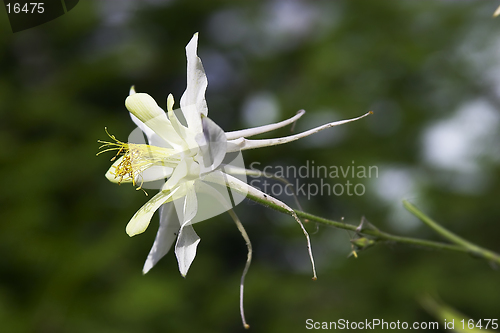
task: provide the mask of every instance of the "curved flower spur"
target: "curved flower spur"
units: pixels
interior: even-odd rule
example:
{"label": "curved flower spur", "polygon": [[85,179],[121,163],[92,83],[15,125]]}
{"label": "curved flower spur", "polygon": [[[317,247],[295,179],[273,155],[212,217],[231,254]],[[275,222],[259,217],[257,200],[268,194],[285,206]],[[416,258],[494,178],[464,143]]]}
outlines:
{"label": "curved flower spur", "polygon": [[245,276],[251,261],[252,250],[250,241],[241,223],[232,208],[242,201],[247,195],[260,198],[281,207],[292,215],[299,224],[306,238],[314,279],[316,274],[308,233],[292,208],[276,199],[247,184],[245,168],[241,154],[243,150],[283,144],[302,138],[328,128],[357,120],[367,116],[370,112],[356,118],[329,123],[298,134],[276,139],[248,140],[248,137],[274,130],[293,123],[305,113],[302,109],[294,117],[275,124],[231,132],[225,132],[208,117],[208,109],[205,99],[205,92],[208,82],[200,59],[197,55],[197,32],[186,46],[187,66],[187,87],[180,100],[180,110],[174,110],[174,97],[170,94],[167,99],[167,112],[160,108],[153,98],[145,93],[136,93],[133,86],[125,103],[133,121],[138,127],[129,137],[128,143],[121,142],[110,134],[111,141],[101,141],[103,150],[99,152],[116,151],[114,162],[106,174],[107,179],[115,183],[131,183],[139,189],[159,189],[158,193],[137,211],[127,225],[126,232],[130,237],[146,231],[154,213],[159,209],[160,223],[154,243],[143,268],[144,275],[167,253],[175,240],[175,251],[181,275],[185,276],[196,255],[197,244],[201,241],[191,225],[228,211],[245,239],[248,249],[247,262],[240,282],[240,310],[244,327],[249,327],[245,320],[243,308],[243,288]]}

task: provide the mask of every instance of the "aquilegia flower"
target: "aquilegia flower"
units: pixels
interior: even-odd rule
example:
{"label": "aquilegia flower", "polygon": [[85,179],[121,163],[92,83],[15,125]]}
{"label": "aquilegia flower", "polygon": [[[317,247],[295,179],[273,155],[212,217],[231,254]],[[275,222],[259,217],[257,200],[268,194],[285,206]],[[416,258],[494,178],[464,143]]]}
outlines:
{"label": "aquilegia flower", "polygon": [[[242,198],[248,194],[279,206],[294,216],[306,236],[315,279],[316,276],[308,234],[293,210],[280,201],[247,184],[244,176],[246,171],[242,162],[237,156],[243,150],[282,144],[293,141],[331,127],[360,119],[368,114],[356,118],[330,123],[299,134],[274,139],[250,140],[246,138],[285,126],[294,122],[304,114],[303,110],[290,119],[274,124],[226,133],[220,127],[207,117],[208,109],[205,99],[205,91],[207,87],[207,79],[200,59],[197,55],[197,46],[198,34],[196,33],[186,47],[187,65],[187,87],[180,100],[180,112],[174,112],[174,97],[170,94],[167,99],[167,112],[165,113],[150,95],[136,92],[133,86],[125,103],[132,119],[147,137],[148,143],[123,143],[110,134],[113,142],[104,142],[105,151],[117,150],[117,155],[113,158],[114,162],[106,174],[107,179],[118,184],[129,182],[141,188],[150,182],[162,180],[158,193],[136,212],[126,227],[126,231],[129,236],[140,234],[146,230],[154,213],[159,209],[160,225],[154,243],[143,268],[143,273],[147,273],[169,250],[176,240],[175,251],[181,275],[185,276],[196,255],[197,246],[200,239],[191,225],[228,210],[235,221],[246,240],[249,248],[249,254],[244,274],[248,268],[251,256],[251,245],[243,228],[232,209],[241,200],[233,200],[237,193]],[[200,214],[200,195],[207,195],[219,203],[222,208],[209,214]],[[243,292],[243,274],[241,286],[241,297]],[[242,311],[243,323],[247,326]],[[239,302],[242,310],[242,296]],[[230,190],[226,192],[220,188]]]}

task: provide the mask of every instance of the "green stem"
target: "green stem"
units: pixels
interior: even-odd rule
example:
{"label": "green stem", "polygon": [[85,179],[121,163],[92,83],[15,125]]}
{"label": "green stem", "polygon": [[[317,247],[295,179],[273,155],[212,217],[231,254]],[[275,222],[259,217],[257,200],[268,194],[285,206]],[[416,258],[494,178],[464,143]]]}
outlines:
{"label": "green stem", "polygon": [[[456,245],[408,237],[404,237],[390,234],[376,229],[369,229],[363,228],[359,231],[357,226],[320,217],[301,211],[295,210],[296,214],[300,217],[308,220],[342,229],[349,230],[374,237],[378,241],[386,241],[414,245],[432,249],[453,251],[463,253],[470,253],[490,261],[500,264],[500,256],[493,252],[481,248],[465,240],[443,228],[426,216],[415,207],[410,204],[405,200],[403,205],[408,209],[425,223],[433,228],[434,230],[442,235],[446,235],[445,237],[456,244]],[[246,195],[249,199],[280,212],[290,214],[286,209],[269,202],[262,198],[250,195]]]}
{"label": "green stem", "polygon": [[[394,235],[374,229],[363,229],[359,230],[360,234],[368,235],[374,237],[378,240],[390,241],[392,242],[403,243],[435,249],[442,250],[448,250],[460,252],[468,252],[467,250],[459,246],[413,238]],[[354,225],[348,224],[327,219],[303,212],[297,211],[298,216],[309,220],[342,229],[358,232],[358,227]]]}
{"label": "green stem", "polygon": [[453,243],[454,243],[465,249],[472,254],[497,263],[500,263],[500,255],[476,245],[466,240],[441,226],[426,215],[416,207],[409,202],[403,199],[403,204],[406,209],[411,213],[418,218],[429,227],[439,234]]}

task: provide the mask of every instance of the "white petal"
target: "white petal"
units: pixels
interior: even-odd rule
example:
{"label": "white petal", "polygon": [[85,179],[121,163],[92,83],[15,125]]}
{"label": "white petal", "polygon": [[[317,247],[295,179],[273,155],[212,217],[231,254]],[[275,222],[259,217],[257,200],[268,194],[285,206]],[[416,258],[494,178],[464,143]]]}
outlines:
{"label": "white petal", "polygon": [[[171,148],[171,145],[170,145],[163,139],[151,129],[147,126],[135,116],[131,113],[129,113],[131,118],[133,121],[140,129],[146,136],[148,140],[148,144],[150,145],[167,148]],[[146,143],[144,142],[133,142],[136,143]],[[130,143],[130,139],[129,137],[129,141]]]}
{"label": "white petal", "polygon": [[215,170],[221,163],[226,155],[227,141],[224,131],[214,122],[207,117],[202,116],[202,121],[203,133],[198,134],[196,138],[203,160],[200,166],[201,173],[203,173]]}
{"label": "white petal", "polygon": [[196,233],[191,225],[187,225],[180,231],[175,248],[175,252],[178,262],[180,272],[183,277],[185,277],[196,255],[197,246],[200,241],[200,239]]}
{"label": "white petal", "polygon": [[169,111],[173,110],[173,105],[174,107],[175,102],[174,98],[172,94],[169,94],[167,98],[167,110]]}
{"label": "white petal", "polygon": [[133,114],[131,113],[129,113],[132,120],[142,131],[146,135],[148,139],[154,135],[155,133],[154,131],[147,126]]}
{"label": "white petal", "polygon": [[178,185],[181,180],[188,174],[188,169],[187,164],[185,159],[184,159],[179,162],[179,163],[168,180],[167,181],[162,189],[165,190],[169,190],[173,188]]}
{"label": "white petal", "polygon": [[141,138],[137,137],[134,130],[129,137],[129,142],[144,144],[148,144],[154,146],[162,147],[167,148],[172,148],[172,146],[170,145],[163,139],[151,129],[135,116],[129,112],[130,117],[139,129],[147,136],[148,142],[146,142]]}
{"label": "white petal", "polygon": [[197,212],[198,206],[196,193],[194,184],[194,180],[189,182],[185,184],[187,190],[183,209],[184,215],[184,217],[183,226],[187,225],[195,216]]}
{"label": "white petal", "polygon": [[288,125],[293,123],[298,120],[301,116],[305,114],[305,110],[300,110],[296,115],[286,120],[273,124],[266,125],[258,127],[241,130],[230,132],[226,132],[226,136],[227,140],[232,140],[243,137],[248,137],[268,132]]}
{"label": "white petal", "polygon": [[[182,147],[182,140],[173,129],[173,128],[165,113],[150,95],[143,93],[136,93],[127,97],[125,104],[130,113],[134,115],[141,122],[174,147]],[[151,132],[142,130],[147,134],[149,140]]]}
{"label": "white petal", "polygon": [[172,174],[174,169],[170,167],[160,166],[151,166],[142,172],[141,174],[137,175],[136,180],[135,180],[137,184],[141,184],[143,182],[148,182],[157,180],[161,180],[170,177]]}
{"label": "white petal", "polygon": [[165,113],[158,105],[154,99],[148,94],[144,93],[134,93],[136,94],[129,95],[126,99],[125,104],[128,110],[134,115],[142,122],[145,123],[156,118],[159,118],[156,120],[167,119]]}
{"label": "white petal", "polygon": [[169,202],[161,206],[159,210],[160,214],[160,222],[158,231],[153,245],[149,253],[143,268],[143,274],[146,274],[163,256],[167,254],[178,234],[180,226],[173,202]]}
{"label": "white petal", "polygon": [[185,91],[181,98],[180,103],[181,108],[188,125],[188,127],[196,132],[201,132],[201,124],[200,115],[202,114],[206,116],[208,114],[208,110],[205,98],[205,93],[208,83],[206,75],[201,61],[197,54],[198,33],[196,33],[186,47],[187,65],[187,86]]}
{"label": "white petal", "polygon": [[172,199],[173,194],[178,190],[175,189],[171,191],[162,191],[156,195],[152,198],[137,211],[127,225],[126,230],[127,234],[132,237],[137,234],[144,232],[147,228],[154,213],[161,205]]}
{"label": "white petal", "polygon": [[194,141],[195,133],[191,130],[183,125],[178,119],[173,109],[174,101],[173,95],[169,94],[167,98],[167,106],[168,116],[174,130],[175,130],[179,137],[181,137],[183,141],[183,150],[187,151],[191,148],[196,148],[196,142]]}
{"label": "white petal", "polygon": [[192,224],[191,222],[196,215],[198,210],[198,206],[197,197],[195,189],[194,180],[184,182],[178,186],[179,190],[174,196],[174,203],[178,216],[181,226],[181,231],[184,226]]}
{"label": "white petal", "polygon": [[285,137],[281,138],[271,139],[254,140],[250,140],[239,138],[228,142],[233,145],[228,145],[228,149],[227,152],[231,152],[241,150],[253,149],[258,148],[270,146],[278,145],[294,141],[318,132],[325,129],[336,126],[355,121],[372,114],[371,111],[362,116],[350,119],[329,123],[312,129],[298,134]]}
{"label": "white petal", "polygon": [[[200,240],[190,223],[196,215],[198,206],[194,183],[194,181],[184,183],[182,186],[186,189],[186,195],[183,203],[182,212],[183,212],[182,217],[183,221],[180,229],[175,251],[182,276],[185,276],[191,264],[195,257],[197,244]],[[179,207],[176,207],[177,211],[179,212]],[[175,204],[178,204],[176,200]]]}

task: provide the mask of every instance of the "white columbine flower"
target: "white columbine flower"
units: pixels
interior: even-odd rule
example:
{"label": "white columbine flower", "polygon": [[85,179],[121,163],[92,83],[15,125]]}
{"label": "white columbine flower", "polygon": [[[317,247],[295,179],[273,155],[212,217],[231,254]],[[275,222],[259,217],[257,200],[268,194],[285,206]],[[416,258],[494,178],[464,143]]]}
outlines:
{"label": "white columbine flower", "polygon": [[[175,99],[170,94],[167,99],[167,113],[163,111],[149,94],[136,93],[133,86],[125,103],[132,119],[147,137],[149,143],[123,143],[110,136],[115,142],[104,142],[105,151],[118,150],[118,157],[106,174],[107,179],[116,183],[130,182],[141,187],[151,181],[165,180],[162,184],[158,193],[136,212],[126,227],[126,231],[129,236],[140,234],[146,230],[154,213],[160,210],[160,226],[153,245],[143,268],[143,273],[147,273],[169,250],[176,239],[175,252],[178,262],[180,273],[185,276],[196,254],[196,249],[200,239],[194,230],[192,224],[229,210],[241,231],[242,227],[231,208],[239,202],[230,203],[232,198],[215,188],[228,188],[233,191],[230,196],[236,193],[258,197],[281,207],[295,217],[307,238],[309,252],[313,266],[314,279],[316,277],[308,235],[294,211],[282,202],[247,184],[244,177],[238,177],[246,172],[243,165],[237,166],[226,161],[229,155],[239,153],[243,150],[277,145],[293,141],[331,127],[357,120],[369,114],[356,118],[330,123],[299,134],[274,139],[252,140],[246,138],[282,127],[294,122],[304,114],[303,109],[293,117],[279,123],[226,133],[217,125],[207,117],[208,110],[205,98],[207,79],[200,59],[197,55],[197,46],[198,34],[196,33],[186,47],[187,65],[187,87],[180,100],[180,113],[176,114],[173,108]],[[222,205],[222,209],[209,215],[199,216],[199,194],[208,194]],[[246,233],[242,232],[251,252],[251,248]],[[245,272],[252,256],[250,252]],[[181,113],[185,122],[179,119]]]}

